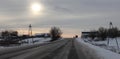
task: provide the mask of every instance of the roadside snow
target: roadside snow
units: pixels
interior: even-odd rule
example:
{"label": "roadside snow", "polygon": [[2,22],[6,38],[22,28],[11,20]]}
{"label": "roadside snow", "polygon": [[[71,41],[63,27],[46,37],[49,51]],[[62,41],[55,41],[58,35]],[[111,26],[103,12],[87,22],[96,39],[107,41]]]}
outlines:
{"label": "roadside snow", "polygon": [[[33,38],[34,39],[32,40],[32,38],[29,38],[30,39],[26,39],[19,42],[23,44],[19,45],[11,46],[3,47],[5,46],[0,46],[0,49],[13,48],[24,46],[28,46],[38,44],[47,43],[52,39],[50,38]],[[35,42],[33,43],[32,41],[33,41]]]}
{"label": "roadside snow", "polygon": [[26,39],[21,41],[20,42],[24,43],[22,45],[28,44],[26,45],[38,44],[47,42],[51,40],[51,38],[28,38],[30,39]]}
{"label": "roadside snow", "polygon": [[[120,48],[118,49],[116,42],[116,40],[115,39],[109,38],[109,45],[107,45],[107,40],[103,41],[92,41],[90,42],[89,40],[89,43],[103,48],[114,52],[119,53],[120,52]],[[120,46],[120,38],[117,38],[118,44],[119,48]]]}
{"label": "roadside snow", "polygon": [[[46,38],[33,38],[33,41],[35,41],[37,42],[32,43],[32,41],[31,37],[30,39],[27,39],[23,40],[23,42],[28,41],[28,43],[24,43],[20,45],[16,46],[11,46],[5,47],[1,46],[0,49],[0,54],[2,54],[12,52],[23,50],[32,48],[40,46],[40,44],[44,43],[48,43],[48,41],[52,40],[49,38],[44,39]],[[38,41],[36,41],[36,40],[37,40]],[[22,41],[21,40],[21,42],[22,42]]]}
{"label": "roadside snow", "polygon": [[78,38],[77,40],[76,38],[76,42],[81,46],[84,46],[84,51],[82,52],[87,51],[87,54],[91,54],[93,56],[98,58],[99,56],[99,59],[120,59],[120,55],[116,53],[112,52],[108,50],[106,50],[102,48],[95,46],[89,43],[84,42],[83,40]]}

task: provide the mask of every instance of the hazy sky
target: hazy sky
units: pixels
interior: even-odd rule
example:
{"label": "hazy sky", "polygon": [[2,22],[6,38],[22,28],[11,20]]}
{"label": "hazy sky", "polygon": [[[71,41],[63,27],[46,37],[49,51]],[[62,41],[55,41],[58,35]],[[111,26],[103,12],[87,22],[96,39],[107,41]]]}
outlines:
{"label": "hazy sky", "polygon": [[[0,29],[15,29],[20,31],[24,33],[28,28],[28,25],[31,24],[32,24],[34,33],[35,32],[49,32],[49,31],[52,26],[55,26],[60,27],[63,32],[64,35],[68,36],[78,34],[79,36],[81,31],[86,31],[96,29],[100,27],[107,27],[109,26],[109,22],[112,21],[114,25],[120,28],[120,0],[0,0]],[[31,10],[31,5],[35,3],[37,3],[41,6],[41,10],[37,12]]]}

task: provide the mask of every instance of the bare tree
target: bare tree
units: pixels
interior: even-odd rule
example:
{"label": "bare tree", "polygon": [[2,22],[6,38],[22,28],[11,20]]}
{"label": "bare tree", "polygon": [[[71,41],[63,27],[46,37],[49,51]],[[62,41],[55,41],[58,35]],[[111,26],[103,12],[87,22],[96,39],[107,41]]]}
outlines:
{"label": "bare tree", "polygon": [[95,37],[97,37],[97,31],[95,30],[91,30],[89,36],[90,38],[94,40]]}
{"label": "bare tree", "polygon": [[19,43],[18,40],[19,42],[18,36],[18,32],[16,31],[11,31],[5,30],[7,31],[3,31],[1,32],[2,40],[0,40],[0,44],[5,45],[14,44],[18,44]]}
{"label": "bare tree", "polygon": [[10,37],[17,37],[18,36],[18,32],[16,31],[11,31],[5,30],[7,31],[2,31],[1,36],[2,34],[3,39],[8,39],[9,38],[10,40]]}
{"label": "bare tree", "polygon": [[59,39],[60,37],[61,39],[62,31],[61,32],[60,28],[56,27],[52,27],[50,31],[51,37],[52,40],[50,41],[54,41]]}
{"label": "bare tree", "polygon": [[102,38],[100,39],[102,40],[106,40],[107,36],[107,32],[108,32],[106,28],[100,27],[98,31],[98,37]]}
{"label": "bare tree", "polygon": [[114,28],[108,29],[109,35],[109,37],[114,38],[115,38],[119,36],[119,29],[116,27],[112,27]]}

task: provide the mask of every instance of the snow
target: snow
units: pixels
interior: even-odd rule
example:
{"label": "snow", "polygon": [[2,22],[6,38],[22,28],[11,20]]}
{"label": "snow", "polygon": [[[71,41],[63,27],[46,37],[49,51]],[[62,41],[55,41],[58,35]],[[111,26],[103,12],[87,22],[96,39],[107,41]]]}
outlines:
{"label": "snow", "polygon": [[[88,42],[92,44],[98,46],[111,51],[118,53],[120,52],[120,50],[117,46],[116,41],[115,39],[109,38],[109,46],[107,46],[107,40],[103,41],[93,41],[89,42],[91,41]],[[118,43],[119,47],[120,47],[120,38],[117,38]]]}
{"label": "snow", "polygon": [[[21,41],[18,41],[23,44],[19,45],[11,46],[3,47],[5,46],[0,46],[0,49],[13,48],[23,46],[28,46],[32,45],[45,43],[50,43],[48,42],[52,39],[50,38],[33,38],[34,39],[32,40],[32,38],[28,38],[29,39],[25,39]],[[35,42],[33,43],[32,41],[33,41]]]}
{"label": "snow", "polygon": [[[34,42],[34,44],[32,43],[32,39],[30,38],[29,39],[26,39],[21,41],[22,42],[22,41],[28,41],[29,43],[23,43],[22,45],[18,45],[18,46],[8,46],[8,47],[4,47],[2,46],[0,47],[0,54],[9,53],[10,52],[20,51],[20,50],[29,49],[34,47],[38,47],[40,44],[42,44],[42,43],[49,43],[49,42],[51,39],[50,38],[33,38],[33,41],[36,41],[36,42]],[[36,40],[37,40],[37,41]]]}
{"label": "snow", "polygon": [[23,44],[28,44],[29,45],[33,44],[34,41],[34,44],[44,43],[50,41],[52,39],[50,38],[30,38],[26,39],[19,42],[23,42]]}
{"label": "snow", "polygon": [[[116,42],[115,39],[111,39],[110,37],[109,42],[109,46],[116,46]],[[107,40],[103,41],[94,41],[91,43],[102,44],[107,44]],[[120,38],[117,38],[118,42],[119,46],[120,44]]]}
{"label": "snow", "polygon": [[[97,56],[95,57],[99,57],[99,59],[120,59],[120,55],[116,53],[110,51],[99,47],[97,46],[95,46],[89,43],[84,42],[82,39],[78,38],[75,40],[80,44],[86,48],[88,48],[83,51],[88,50],[86,51],[92,53],[90,54]],[[102,41],[102,43],[103,43],[103,42]]]}

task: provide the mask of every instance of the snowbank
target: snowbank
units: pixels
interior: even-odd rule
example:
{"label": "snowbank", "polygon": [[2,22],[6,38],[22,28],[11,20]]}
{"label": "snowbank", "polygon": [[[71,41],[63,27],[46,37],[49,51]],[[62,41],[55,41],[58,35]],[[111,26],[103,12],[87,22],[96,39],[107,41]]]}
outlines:
{"label": "snowbank", "polygon": [[107,42],[108,40],[102,41],[93,41],[88,43],[92,44],[94,44],[92,45],[98,46],[111,51],[117,53],[119,53],[120,51],[120,47],[119,49],[120,45],[120,38],[117,38],[118,43],[119,47],[118,47],[115,39],[109,38],[109,47],[107,44]]}
{"label": "snowbank", "polygon": [[9,53],[23,50],[28,49],[34,48],[40,46],[40,45],[50,43],[48,41],[52,39],[48,38],[44,39],[46,38],[34,38],[33,41],[36,41],[33,45],[32,40],[30,37],[30,39],[26,39],[22,41],[28,41],[28,43],[23,43],[23,44],[19,46],[15,46],[5,47],[0,47],[0,55],[7,53]]}
{"label": "snowbank", "polygon": [[88,43],[86,43],[81,39],[76,39],[75,42],[75,44],[80,45],[75,48],[80,49],[85,53],[85,55],[89,56],[86,58],[88,59],[120,59],[120,55],[116,53],[114,53],[108,50],[103,49],[99,47],[92,45]]}
{"label": "snowbank", "polygon": [[51,38],[32,38],[34,39],[30,38],[28,39],[26,39],[21,41],[19,41],[23,43],[23,45],[32,45],[34,41],[34,44],[38,44],[47,42],[51,40]]}
{"label": "snowbank", "polygon": [[31,45],[27,45],[21,46],[10,47],[0,48],[0,55],[13,52],[19,51],[27,49],[34,48],[40,46],[40,44],[35,44]]}

